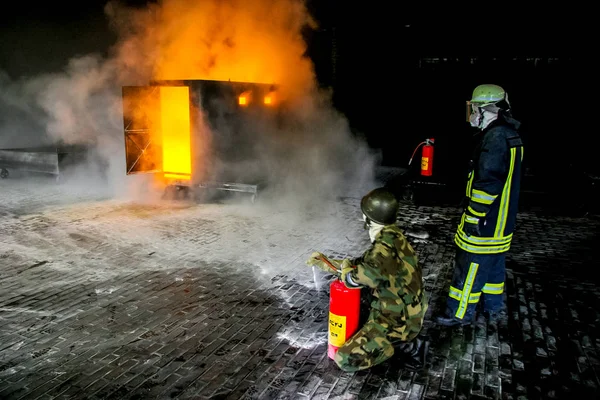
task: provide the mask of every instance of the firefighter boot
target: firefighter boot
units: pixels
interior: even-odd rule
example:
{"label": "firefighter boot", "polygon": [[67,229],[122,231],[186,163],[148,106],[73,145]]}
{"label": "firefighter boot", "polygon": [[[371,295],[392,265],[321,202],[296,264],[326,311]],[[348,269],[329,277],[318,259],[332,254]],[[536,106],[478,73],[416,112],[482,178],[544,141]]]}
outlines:
{"label": "firefighter boot", "polygon": [[399,344],[396,348],[399,353],[399,357],[404,369],[413,372],[421,370],[425,367],[428,350],[428,341],[420,338],[416,338],[410,342]]}
{"label": "firefighter boot", "polygon": [[491,311],[487,311],[484,313],[487,319],[489,325],[496,326],[499,324],[500,320],[504,318],[506,314],[506,307],[502,307],[497,310]]}
{"label": "firefighter boot", "polygon": [[465,326],[472,325],[474,321],[472,320],[474,319],[466,320],[462,320],[451,317],[443,316],[440,317],[436,317],[438,318],[436,320],[439,325],[451,327],[456,326]]}

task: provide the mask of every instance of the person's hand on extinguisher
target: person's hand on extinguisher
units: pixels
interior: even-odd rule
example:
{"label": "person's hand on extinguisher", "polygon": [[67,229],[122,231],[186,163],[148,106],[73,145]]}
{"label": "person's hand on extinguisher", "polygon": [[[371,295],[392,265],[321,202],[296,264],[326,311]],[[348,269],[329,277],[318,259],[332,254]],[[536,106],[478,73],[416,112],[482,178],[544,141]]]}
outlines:
{"label": "person's hand on extinguisher", "polygon": [[342,261],[340,266],[341,270],[341,274],[340,278],[347,288],[355,288],[361,286],[355,282],[352,276],[352,272],[356,271],[356,266],[351,264],[350,260],[346,259]]}
{"label": "person's hand on extinguisher", "polygon": [[305,263],[310,266],[314,266],[328,273],[339,275],[342,273],[338,260],[332,260],[327,257],[322,253],[318,252],[313,252],[309,258]]}

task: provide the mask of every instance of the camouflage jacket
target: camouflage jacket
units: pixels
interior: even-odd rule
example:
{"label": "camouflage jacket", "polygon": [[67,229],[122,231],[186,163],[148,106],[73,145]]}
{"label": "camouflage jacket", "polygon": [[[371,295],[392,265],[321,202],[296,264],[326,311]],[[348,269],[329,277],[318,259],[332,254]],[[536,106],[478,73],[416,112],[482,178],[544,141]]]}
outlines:
{"label": "camouflage jacket", "polygon": [[360,257],[351,261],[356,267],[350,277],[354,283],[372,288],[375,299],[372,304],[372,309],[377,310],[385,317],[390,318],[396,322],[409,320],[415,317],[422,323],[423,315],[427,307],[427,301],[423,286],[422,271],[416,253],[397,225],[386,225],[376,237],[371,247]]}

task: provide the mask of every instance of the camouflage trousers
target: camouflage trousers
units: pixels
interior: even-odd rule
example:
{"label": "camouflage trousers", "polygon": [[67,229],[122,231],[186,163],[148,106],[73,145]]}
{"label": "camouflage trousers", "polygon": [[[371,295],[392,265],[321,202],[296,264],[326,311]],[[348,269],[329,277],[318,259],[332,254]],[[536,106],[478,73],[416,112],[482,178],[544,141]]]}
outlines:
{"label": "camouflage trousers", "polygon": [[413,323],[409,325],[405,324],[395,324],[387,318],[383,316],[377,311],[373,310],[365,324],[339,348],[334,357],[334,360],[340,369],[348,372],[352,372],[370,368],[387,360],[394,355],[394,345],[411,341],[417,337],[422,327],[423,318],[427,309],[426,302],[418,318],[421,322],[417,324],[414,323],[414,315],[411,319]]}

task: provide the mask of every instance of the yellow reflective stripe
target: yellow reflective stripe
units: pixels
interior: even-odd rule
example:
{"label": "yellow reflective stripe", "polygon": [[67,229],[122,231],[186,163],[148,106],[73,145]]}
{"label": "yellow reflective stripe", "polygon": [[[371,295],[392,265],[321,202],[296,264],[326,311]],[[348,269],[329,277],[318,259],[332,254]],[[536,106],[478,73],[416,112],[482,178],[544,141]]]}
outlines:
{"label": "yellow reflective stripe", "polygon": [[503,235],[508,215],[508,210],[510,203],[510,192],[512,184],[512,178],[514,169],[516,154],[516,148],[511,148],[510,151],[511,151],[510,166],[506,182],[505,183],[501,199],[501,202],[498,214],[497,222],[494,236],[499,237]]}
{"label": "yellow reflective stripe", "polygon": [[468,243],[475,245],[494,245],[505,244],[511,241],[513,236],[512,233],[504,237],[499,237],[497,238],[493,237],[489,237],[467,236],[464,230],[459,229],[456,234],[461,237],[460,239]]}
{"label": "yellow reflective stripe", "polygon": [[454,240],[456,245],[460,248],[470,253],[479,254],[493,254],[505,252],[510,249],[510,242],[504,245],[490,246],[482,246],[472,245],[461,240],[458,235],[456,235]]}
{"label": "yellow reflective stripe", "polygon": [[521,161],[523,161],[524,153],[524,148],[522,147],[520,147],[521,157]]}
{"label": "yellow reflective stripe", "polygon": [[482,212],[479,212],[475,210],[470,206],[468,206],[467,209],[470,212],[474,215],[481,217],[485,217],[486,214]]}
{"label": "yellow reflective stripe", "polygon": [[[462,299],[462,291],[452,286],[450,286],[449,293],[449,297],[450,297],[460,302]],[[477,303],[479,300],[481,295],[481,291],[476,293],[471,293],[468,299],[468,303],[472,303],[470,304]]]}
{"label": "yellow reflective stripe", "polygon": [[462,291],[452,286],[451,285],[449,290],[452,294],[453,293],[460,298],[462,295]]}
{"label": "yellow reflective stripe", "polygon": [[466,196],[470,198],[471,196],[471,188],[474,177],[474,171],[471,171],[468,176],[468,180],[466,190]]}
{"label": "yellow reflective stripe", "polygon": [[465,219],[466,222],[477,224],[479,223],[479,219],[471,216],[466,216]]}
{"label": "yellow reflective stripe", "polygon": [[477,292],[479,293],[471,293],[471,295],[469,297],[468,303],[473,304],[475,304],[479,302],[481,294],[481,292]]}
{"label": "yellow reflective stripe", "polygon": [[473,189],[472,192],[471,199],[475,202],[485,204],[487,205],[492,204],[495,199],[496,199],[497,195],[491,195],[483,191],[477,189]]}
{"label": "yellow reflective stripe", "polygon": [[461,220],[458,227],[458,231],[463,231],[464,225],[464,223],[466,215],[463,213],[461,217]]}
{"label": "yellow reflective stripe", "polygon": [[468,271],[463,290],[463,294],[456,312],[455,316],[460,319],[463,319],[466,312],[469,301],[470,296],[472,287],[478,268],[479,264],[475,263],[471,263]]}
{"label": "yellow reflective stripe", "polygon": [[478,197],[474,195],[472,195],[470,199],[474,202],[477,203],[487,205],[491,205],[493,202],[493,200],[483,199]]}
{"label": "yellow reflective stripe", "polygon": [[450,297],[458,301],[460,301],[462,297],[462,295],[460,294],[456,294],[455,292],[451,291],[449,293],[449,297]]}
{"label": "yellow reflective stripe", "polygon": [[502,294],[504,289],[504,282],[500,283],[496,283],[498,284],[490,283],[486,283],[482,289],[482,292],[488,294]]}

